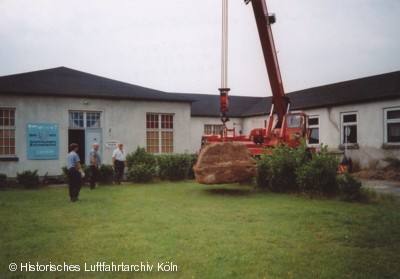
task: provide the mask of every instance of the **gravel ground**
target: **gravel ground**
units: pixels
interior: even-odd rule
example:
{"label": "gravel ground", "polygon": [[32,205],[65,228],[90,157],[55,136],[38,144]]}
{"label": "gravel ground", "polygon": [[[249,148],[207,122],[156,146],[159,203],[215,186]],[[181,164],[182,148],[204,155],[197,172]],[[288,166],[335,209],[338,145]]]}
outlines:
{"label": "gravel ground", "polygon": [[391,194],[396,197],[400,199],[400,181],[377,180],[373,180],[361,179],[363,187],[368,188],[374,189],[377,193],[387,194]]}

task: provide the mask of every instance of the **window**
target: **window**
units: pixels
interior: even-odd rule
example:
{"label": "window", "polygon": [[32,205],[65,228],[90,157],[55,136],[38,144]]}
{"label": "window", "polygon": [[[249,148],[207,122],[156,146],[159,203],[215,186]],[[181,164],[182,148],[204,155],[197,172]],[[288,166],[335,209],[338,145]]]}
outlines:
{"label": "window", "polygon": [[15,142],[16,144],[15,133],[16,128],[15,125],[15,108],[0,108],[0,157],[11,157],[16,156],[16,149]]}
{"label": "window", "polygon": [[357,114],[356,112],[352,112],[350,113],[342,113],[341,116],[341,144],[344,145],[348,145],[357,144]]}
{"label": "window", "polygon": [[221,133],[223,126],[224,125],[219,124],[215,124],[213,125],[209,124],[205,124],[204,127],[204,134],[208,134],[217,135]]}
{"label": "window", "polygon": [[169,153],[173,153],[174,149],[173,118],[173,114],[146,114],[146,148],[147,152],[154,154]]}
{"label": "window", "polygon": [[81,128],[99,128],[101,127],[100,122],[100,113],[98,112],[86,112],[70,111],[69,114],[69,128],[74,128],[72,129]]}
{"label": "window", "polygon": [[317,116],[309,116],[308,121],[308,127],[310,131],[309,136],[308,143],[311,144],[319,144],[319,117]]}
{"label": "window", "polygon": [[384,143],[389,144],[400,144],[400,108],[392,108],[390,109],[385,109],[384,112]]}
{"label": "window", "polygon": [[288,114],[286,120],[288,129],[289,128],[297,128],[301,126],[302,122],[301,123],[302,117],[300,114],[296,113],[291,113],[293,114]]}

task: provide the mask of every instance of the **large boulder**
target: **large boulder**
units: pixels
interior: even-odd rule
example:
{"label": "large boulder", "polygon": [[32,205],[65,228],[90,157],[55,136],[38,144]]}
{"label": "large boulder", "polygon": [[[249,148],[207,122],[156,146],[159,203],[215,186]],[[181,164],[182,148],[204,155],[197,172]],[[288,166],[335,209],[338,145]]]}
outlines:
{"label": "large boulder", "polygon": [[206,184],[214,184],[235,183],[247,181],[255,177],[257,172],[256,161],[252,158],[244,145],[240,143],[232,142],[218,142],[216,143],[212,143],[201,150],[198,160],[194,167],[193,167],[196,179],[199,183]]}

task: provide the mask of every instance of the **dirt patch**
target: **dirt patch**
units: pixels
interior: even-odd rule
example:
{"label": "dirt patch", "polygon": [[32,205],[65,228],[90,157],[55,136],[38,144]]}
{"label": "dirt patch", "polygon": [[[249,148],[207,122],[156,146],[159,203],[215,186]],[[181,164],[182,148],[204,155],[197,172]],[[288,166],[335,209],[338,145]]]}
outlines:
{"label": "dirt patch", "polygon": [[367,169],[354,173],[354,176],[360,179],[379,180],[385,180],[400,181],[400,169],[392,166],[388,166],[388,167],[380,169]]}

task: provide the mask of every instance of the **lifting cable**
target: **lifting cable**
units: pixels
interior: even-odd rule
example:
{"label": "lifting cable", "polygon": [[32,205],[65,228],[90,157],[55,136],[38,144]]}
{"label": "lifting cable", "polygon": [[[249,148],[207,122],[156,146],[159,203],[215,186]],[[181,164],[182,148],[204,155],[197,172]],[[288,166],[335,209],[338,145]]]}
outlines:
{"label": "lifting cable", "polygon": [[220,94],[220,110],[221,114],[220,118],[223,123],[223,135],[226,131],[226,122],[229,121],[228,110],[229,110],[228,95],[230,88],[228,88],[228,0],[222,0],[222,31],[221,54],[221,88],[219,88]]}

